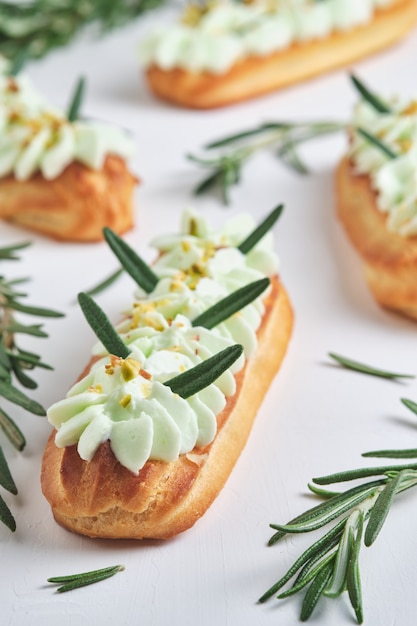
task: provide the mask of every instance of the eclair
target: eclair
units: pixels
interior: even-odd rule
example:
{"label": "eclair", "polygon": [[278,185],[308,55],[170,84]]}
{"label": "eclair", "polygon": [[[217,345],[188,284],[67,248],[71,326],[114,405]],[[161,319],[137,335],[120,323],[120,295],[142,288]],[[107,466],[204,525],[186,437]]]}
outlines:
{"label": "eclair", "polygon": [[162,99],[181,106],[199,109],[215,108],[247,100],[299,82],[340,67],[346,66],[393,44],[405,36],[417,21],[417,0],[323,0],[316,2],[309,0],[254,0],[246,2],[220,0],[188,6],[177,23],[159,27],[139,43],[139,60],[145,69],[147,82],[153,93]]}
{"label": "eclair", "polygon": [[[122,356],[110,353],[103,340],[95,346],[90,364],[66,397],[48,408],[48,418],[54,427],[43,455],[41,480],[43,493],[50,504],[56,521],[69,530],[86,536],[104,538],[167,539],[190,528],[207,510],[223,487],[243,448],[262,400],[284,357],[292,331],[293,315],[289,298],[279,278],[277,260],[268,235],[250,249],[238,248],[252,229],[252,222],[239,219],[220,231],[211,231],[200,217],[186,214],[181,234],[161,237],[154,242],[159,254],[151,270],[155,284],[138,287],[133,303],[120,323],[114,328]],[[192,379],[202,366],[208,368],[213,378],[208,387],[199,373],[196,379],[201,388],[181,392],[180,380]],[[263,292],[228,317],[224,310],[254,286]],[[237,360],[218,375],[212,361],[241,345]]]}
{"label": "eclair", "polygon": [[107,225],[120,235],[132,227],[134,212],[133,192],[138,180],[129,170],[127,161],[133,154],[133,140],[123,131],[107,124],[81,119],[71,121],[65,113],[46,102],[25,77],[9,75],[6,70],[7,64],[3,63],[3,70],[0,74],[0,218],[61,241],[88,242],[102,240],[102,231]]}
{"label": "eclair", "polygon": [[370,93],[356,105],[351,127],[349,131],[350,146],[348,152],[339,165],[336,175],[336,194],[338,215],[353,245],[362,259],[367,282],[375,299],[382,307],[395,311],[413,319],[417,318],[417,100],[406,101],[400,98],[385,99]]}

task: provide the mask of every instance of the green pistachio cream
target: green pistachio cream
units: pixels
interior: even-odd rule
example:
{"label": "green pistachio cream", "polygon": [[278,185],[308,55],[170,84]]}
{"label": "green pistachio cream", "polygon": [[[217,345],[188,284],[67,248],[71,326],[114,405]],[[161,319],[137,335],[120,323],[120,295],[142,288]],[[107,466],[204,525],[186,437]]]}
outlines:
{"label": "green pistachio cream", "polygon": [[[183,217],[181,234],[160,237],[153,242],[159,254],[153,269],[160,280],[151,294],[139,290],[116,330],[129,352],[125,359],[109,354],[100,342],[94,348],[93,353],[97,359],[88,374],[71,388],[66,397],[48,408],[48,419],[57,430],[55,442],[60,447],[76,445],[81,458],[90,462],[101,443],[108,441],[114,454],[121,464],[136,474],[149,459],[172,461],[198,447],[208,445],[216,435],[217,423],[216,417],[225,407],[227,397],[233,395],[236,389],[234,374],[238,372],[257,347],[256,332],[261,323],[265,308],[260,297],[212,329],[192,325],[192,319],[229,294],[255,280],[277,274],[278,260],[272,248],[272,234],[267,233],[249,253],[243,255],[237,247],[255,227],[249,216],[240,216],[230,221],[220,230],[209,230],[205,220],[187,211]],[[243,355],[212,384],[185,400],[163,383],[236,343],[241,343],[245,349]]]}

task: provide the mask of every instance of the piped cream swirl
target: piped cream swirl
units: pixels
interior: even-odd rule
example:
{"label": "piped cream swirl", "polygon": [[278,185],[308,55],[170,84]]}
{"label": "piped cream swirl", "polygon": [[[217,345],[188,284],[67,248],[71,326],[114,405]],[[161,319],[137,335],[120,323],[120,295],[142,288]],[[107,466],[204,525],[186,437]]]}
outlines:
{"label": "piped cream swirl", "polygon": [[392,150],[397,158],[390,158],[380,149],[353,130],[350,155],[355,171],[359,174],[365,174],[369,176],[373,187],[377,195],[377,205],[380,211],[386,214],[388,230],[407,236],[417,236],[417,99],[407,102],[392,98],[388,103],[391,113],[380,113],[367,102],[361,101],[355,108],[353,120],[353,129],[357,127],[363,128]]}
{"label": "piped cream swirl", "polygon": [[13,174],[17,180],[26,180],[38,171],[48,180],[56,178],[74,160],[94,169],[101,169],[107,154],[114,154],[124,159],[130,158],[134,151],[133,142],[130,136],[122,130],[107,124],[84,120],[69,121],[66,115],[60,110],[50,105],[34,88],[28,79],[23,76],[11,77],[4,72],[0,76],[0,178]]}
{"label": "piped cream swirl", "polygon": [[398,0],[323,0],[316,2],[309,0],[257,0],[247,3],[234,2],[230,0],[222,0],[202,7],[192,6],[188,8],[179,23],[160,26],[139,44],[139,59],[145,67],[154,64],[165,70],[180,68],[193,72],[225,73],[237,62],[249,56],[264,56],[289,47],[295,43],[302,43],[325,38],[334,32],[345,32],[366,24],[372,20],[377,10],[388,8]]}
{"label": "piped cream swirl", "polygon": [[[161,255],[153,270],[161,277],[155,290],[151,294],[141,293],[116,329],[131,354],[125,359],[109,355],[100,342],[93,349],[96,360],[87,376],[73,386],[64,399],[54,404],[48,411],[48,419],[57,428],[56,443],[59,447],[76,445],[81,458],[89,462],[101,444],[109,439],[113,453],[122,465],[136,474],[149,458],[169,462],[181,455],[212,442],[217,430],[217,416],[225,406],[227,398],[236,392],[235,375],[257,347],[256,332],[262,321],[264,306],[260,298],[213,329],[192,325],[193,318],[232,291],[267,274],[276,272],[278,261],[272,249],[270,235],[265,237],[245,256],[236,248],[254,228],[253,220],[246,218],[233,220],[220,231],[210,231],[205,220],[191,212],[186,212],[183,219],[183,232],[178,236],[158,238],[154,243]],[[246,352],[212,384],[186,400],[173,393],[164,383],[235,343],[243,343]],[[194,271],[197,262],[201,270]]]}

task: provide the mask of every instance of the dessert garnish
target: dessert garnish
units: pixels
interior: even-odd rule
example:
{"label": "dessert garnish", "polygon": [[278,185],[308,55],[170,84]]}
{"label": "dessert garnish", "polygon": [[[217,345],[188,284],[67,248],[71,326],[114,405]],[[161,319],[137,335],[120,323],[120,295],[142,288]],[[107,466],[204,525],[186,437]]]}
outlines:
{"label": "dessert garnish", "polygon": [[[88,295],[92,296],[101,292],[110,286],[120,277],[125,269],[135,281],[146,293],[150,293],[154,289],[158,282],[159,278],[152,269],[129,245],[110,229],[104,229],[104,237],[112,251],[121,263],[122,267],[118,269],[98,284],[85,291]],[[276,207],[237,245],[237,249],[243,254],[248,254],[272,228],[283,212],[284,206],[285,205],[281,204]]]}
{"label": "dessert garnish", "polygon": [[[299,556],[285,574],[260,597],[259,602],[263,603],[273,596],[281,599],[290,597],[300,592],[305,592],[300,615],[301,621],[308,621],[321,597],[338,598],[346,591],[359,624],[363,623],[363,607],[359,558],[362,545],[370,548],[378,537],[396,497],[402,492],[417,486],[417,463],[360,468],[314,478],[307,488],[324,501],[284,524],[269,524],[275,532],[267,543],[270,547],[289,535],[311,532],[333,524]],[[364,457],[417,458],[417,449],[405,450],[380,450],[363,453]],[[371,481],[363,482],[344,491],[332,491],[324,487],[344,482],[349,482],[373,477]],[[417,403],[403,398],[403,404],[417,414]],[[292,580],[291,586],[286,590],[281,590]],[[365,367],[363,373],[370,374]]]}
{"label": "dessert garnish", "polygon": [[397,373],[385,370],[368,365],[332,352],[328,353],[329,356],[344,368],[371,375],[383,378],[394,379],[415,378],[415,375]]}
{"label": "dessert garnish", "polygon": [[121,565],[117,565],[86,572],[68,575],[47,578],[47,582],[59,584],[56,591],[60,593],[66,592],[104,580],[113,576],[119,572],[124,571],[125,567]]}
{"label": "dessert garnish", "polygon": [[[40,338],[48,337],[41,324],[25,324],[20,321],[20,314],[41,317],[57,318],[63,316],[59,312],[42,307],[28,305],[24,301],[26,294],[22,292],[20,287],[27,279],[8,279],[4,276],[0,276],[0,400],[14,404],[35,415],[42,416],[46,415],[45,409],[36,401],[32,399],[15,386],[15,382],[27,389],[32,390],[37,387],[36,381],[27,374],[36,368],[53,369],[43,361],[39,355],[21,347],[18,338],[22,335],[29,335]],[[22,451],[26,444],[24,435],[13,419],[9,415],[4,406],[0,404],[0,427],[3,433],[17,450]],[[17,489],[9,469],[7,461],[0,446],[0,485],[9,492],[16,495]],[[23,243],[0,248],[0,260],[19,260],[18,253],[31,244]],[[16,522],[5,500],[0,495],[0,520],[13,532],[16,528]]]}

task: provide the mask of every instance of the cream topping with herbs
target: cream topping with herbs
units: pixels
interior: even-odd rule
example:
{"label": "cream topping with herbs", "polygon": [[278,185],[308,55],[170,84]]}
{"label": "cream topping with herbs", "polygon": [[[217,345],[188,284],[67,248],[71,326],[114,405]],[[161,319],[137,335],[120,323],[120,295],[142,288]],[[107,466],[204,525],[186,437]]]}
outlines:
{"label": "cream topping with herbs", "polygon": [[372,144],[356,132],[353,132],[350,156],[357,173],[368,175],[377,194],[377,207],[387,215],[387,229],[407,237],[417,235],[417,99],[410,102],[403,102],[397,99],[392,99],[387,103],[391,113],[379,113],[367,102],[360,102],[356,107],[354,113],[353,126],[362,128],[377,138],[397,155],[396,158],[390,158],[378,147]]}
{"label": "cream topping with herbs", "polygon": [[219,74],[227,72],[236,62],[249,56],[261,56],[285,49],[294,44],[325,38],[334,32],[343,32],[368,23],[373,19],[376,10],[388,8],[397,0],[255,0],[245,3],[224,0],[205,4],[188,6],[179,23],[161,26],[141,42],[139,48],[139,59],[144,66],[156,65],[166,71],[177,67],[194,72],[206,71]]}
{"label": "cream topping with herbs", "polygon": [[[235,393],[235,374],[243,367],[245,360],[256,347],[256,331],[260,325],[264,309],[261,298],[213,329],[192,326],[192,318],[235,289],[277,270],[278,261],[271,248],[271,236],[267,235],[245,256],[235,248],[253,230],[254,222],[248,217],[233,219],[220,231],[210,231],[204,219],[191,212],[186,212],[183,219],[183,231],[181,235],[158,238],[153,244],[160,250],[159,269],[163,276],[152,294],[141,293],[116,330],[131,353],[125,360],[108,354],[102,344],[98,342],[93,351],[98,359],[87,376],[73,386],[65,398],[48,409],[48,419],[57,429],[56,444],[61,447],[77,444],[81,458],[90,461],[102,442],[109,440],[113,453],[122,465],[136,474],[148,459],[172,461],[180,455],[212,442],[217,426],[216,417],[224,408],[227,397]],[[243,343],[246,352],[212,384],[186,400],[171,391],[164,383],[235,343]],[[219,252],[231,255],[218,259],[219,269],[213,262]],[[189,271],[196,262],[201,264],[201,272]],[[224,265],[235,255],[238,260],[228,268]],[[182,257],[185,242],[186,253],[193,251],[191,257]]]}
{"label": "cream topping with herbs", "polygon": [[74,160],[94,169],[101,169],[107,154],[114,154],[126,159],[133,155],[133,142],[125,132],[106,124],[80,120],[70,122],[62,111],[51,106],[40,96],[25,77],[11,77],[4,73],[0,77],[0,178],[13,174],[17,180],[26,180],[39,170],[46,179],[54,179]]}
{"label": "cream topping with herbs", "polygon": [[[150,295],[138,290],[138,300],[135,304],[136,315],[143,311],[153,310],[161,313],[169,320],[178,314],[182,314],[192,320],[218,301],[234,291],[252,282],[277,273],[279,264],[277,256],[272,247],[272,237],[269,232],[247,255],[242,253],[236,248],[254,228],[254,221],[248,216],[240,216],[227,222],[220,231],[210,231],[204,218],[191,212],[185,212],[183,217],[182,234],[175,236],[165,236],[155,239],[151,244],[159,251],[160,255],[153,268],[160,279],[154,291]],[[260,325],[264,311],[263,299],[261,296],[241,311],[216,327],[213,331],[243,345],[246,357],[250,357],[257,348],[256,332]]]}

